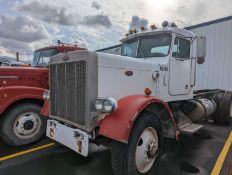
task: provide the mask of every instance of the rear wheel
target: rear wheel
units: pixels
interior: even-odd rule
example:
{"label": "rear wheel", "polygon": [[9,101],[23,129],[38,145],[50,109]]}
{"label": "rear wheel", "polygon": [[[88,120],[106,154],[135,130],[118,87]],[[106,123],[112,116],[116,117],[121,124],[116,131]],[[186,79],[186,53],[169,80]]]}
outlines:
{"label": "rear wheel", "polygon": [[149,113],[144,113],[136,122],[134,126],[130,135],[130,139],[128,144],[121,143],[117,142],[114,142],[111,151],[111,161],[113,170],[115,175],[154,175],[157,167],[160,160],[162,149],[162,135],[161,126],[159,120],[154,115]]}
{"label": "rear wheel", "polygon": [[28,144],[36,141],[40,139],[45,133],[46,125],[46,118],[39,115],[41,107],[39,105],[26,103],[27,104],[20,104],[15,106],[6,113],[1,120],[0,125],[1,125],[0,132],[1,139],[11,146],[18,146]]}
{"label": "rear wheel", "polygon": [[221,92],[217,94],[214,96],[214,100],[216,103],[218,107],[218,108],[215,114],[214,115],[214,120],[216,124],[229,124],[231,123],[232,115],[232,92],[228,91],[226,92]]}

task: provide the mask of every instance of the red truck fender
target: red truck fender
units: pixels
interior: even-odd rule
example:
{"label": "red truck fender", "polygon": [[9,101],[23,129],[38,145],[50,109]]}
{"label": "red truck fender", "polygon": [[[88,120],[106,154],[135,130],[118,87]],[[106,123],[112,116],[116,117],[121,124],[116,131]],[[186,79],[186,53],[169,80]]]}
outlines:
{"label": "red truck fender", "polygon": [[41,115],[45,116],[49,116],[49,100],[45,100],[45,101],[42,108],[40,112]]}
{"label": "red truck fender", "polygon": [[0,114],[4,112],[9,106],[16,102],[20,100],[27,99],[35,99],[43,101],[43,92],[46,90],[42,88],[29,87],[23,86],[12,86],[8,87],[0,88],[0,96],[1,94],[0,101]]}
{"label": "red truck fender", "polygon": [[128,141],[131,130],[137,118],[139,117],[140,113],[147,109],[151,112],[152,112],[152,105],[156,106],[160,109],[166,111],[166,115],[168,115],[168,117],[160,117],[160,121],[162,125],[164,136],[170,137],[172,138],[176,138],[176,131],[177,129],[175,121],[172,112],[167,103],[158,98],[153,96],[148,96],[137,95],[133,96],[128,96],[123,98],[118,101],[118,108],[113,112],[100,121],[100,129],[99,134],[101,135],[118,141],[127,143]]}

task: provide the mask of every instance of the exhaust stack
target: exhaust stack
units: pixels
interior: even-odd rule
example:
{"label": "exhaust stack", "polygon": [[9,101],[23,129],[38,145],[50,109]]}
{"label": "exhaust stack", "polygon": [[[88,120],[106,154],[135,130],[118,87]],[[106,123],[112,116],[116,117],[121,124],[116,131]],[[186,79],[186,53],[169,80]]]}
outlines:
{"label": "exhaust stack", "polygon": [[16,52],[16,61],[19,61],[19,52]]}

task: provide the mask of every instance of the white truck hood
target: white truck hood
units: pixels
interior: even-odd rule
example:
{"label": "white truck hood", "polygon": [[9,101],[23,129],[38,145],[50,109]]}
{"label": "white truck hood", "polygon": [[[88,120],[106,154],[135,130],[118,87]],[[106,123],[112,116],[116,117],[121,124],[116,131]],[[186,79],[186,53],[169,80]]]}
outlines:
{"label": "white truck hood", "polygon": [[[161,62],[161,65],[164,61],[164,60],[157,58],[154,59],[152,58],[145,59],[141,58],[134,58],[118,55],[111,54],[105,53],[97,53],[98,56],[99,66],[102,67],[128,68],[138,70],[142,70],[159,71],[158,66]],[[152,59],[152,61],[150,60],[147,59]]]}
{"label": "white truck hood", "polygon": [[[148,60],[132,58],[118,55],[114,55],[105,53],[97,53],[98,59],[98,97],[112,97],[118,100],[126,96],[133,95],[145,95],[144,90],[149,87],[152,91],[151,95],[156,96],[157,94],[157,81],[153,80],[153,75],[157,73],[159,69],[159,61],[148,61]],[[127,75],[128,70],[132,75]]]}

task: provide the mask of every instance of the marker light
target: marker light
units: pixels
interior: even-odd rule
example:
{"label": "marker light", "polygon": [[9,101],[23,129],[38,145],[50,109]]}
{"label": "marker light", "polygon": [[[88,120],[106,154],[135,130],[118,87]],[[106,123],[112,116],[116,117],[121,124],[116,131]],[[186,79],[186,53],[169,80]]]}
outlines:
{"label": "marker light", "polygon": [[164,21],[162,24],[162,26],[163,28],[168,27],[168,21]]}
{"label": "marker light", "polygon": [[144,92],[146,96],[147,95],[148,96],[152,94],[152,92],[150,88],[145,88]]}
{"label": "marker light", "polygon": [[50,96],[50,92],[48,91],[44,91],[43,94],[43,99],[45,100],[49,100]]}
{"label": "marker light", "polygon": [[169,21],[164,21],[162,24],[162,26],[163,28],[168,27],[176,27],[178,26],[174,23],[168,22]]}
{"label": "marker light", "polygon": [[178,26],[174,23],[171,23],[171,27],[176,27]]}
{"label": "marker light", "polygon": [[141,31],[143,31],[147,29],[143,26],[141,26],[140,30],[141,28]]}
{"label": "marker light", "polygon": [[150,26],[152,30],[157,29],[157,28],[154,24]]}

